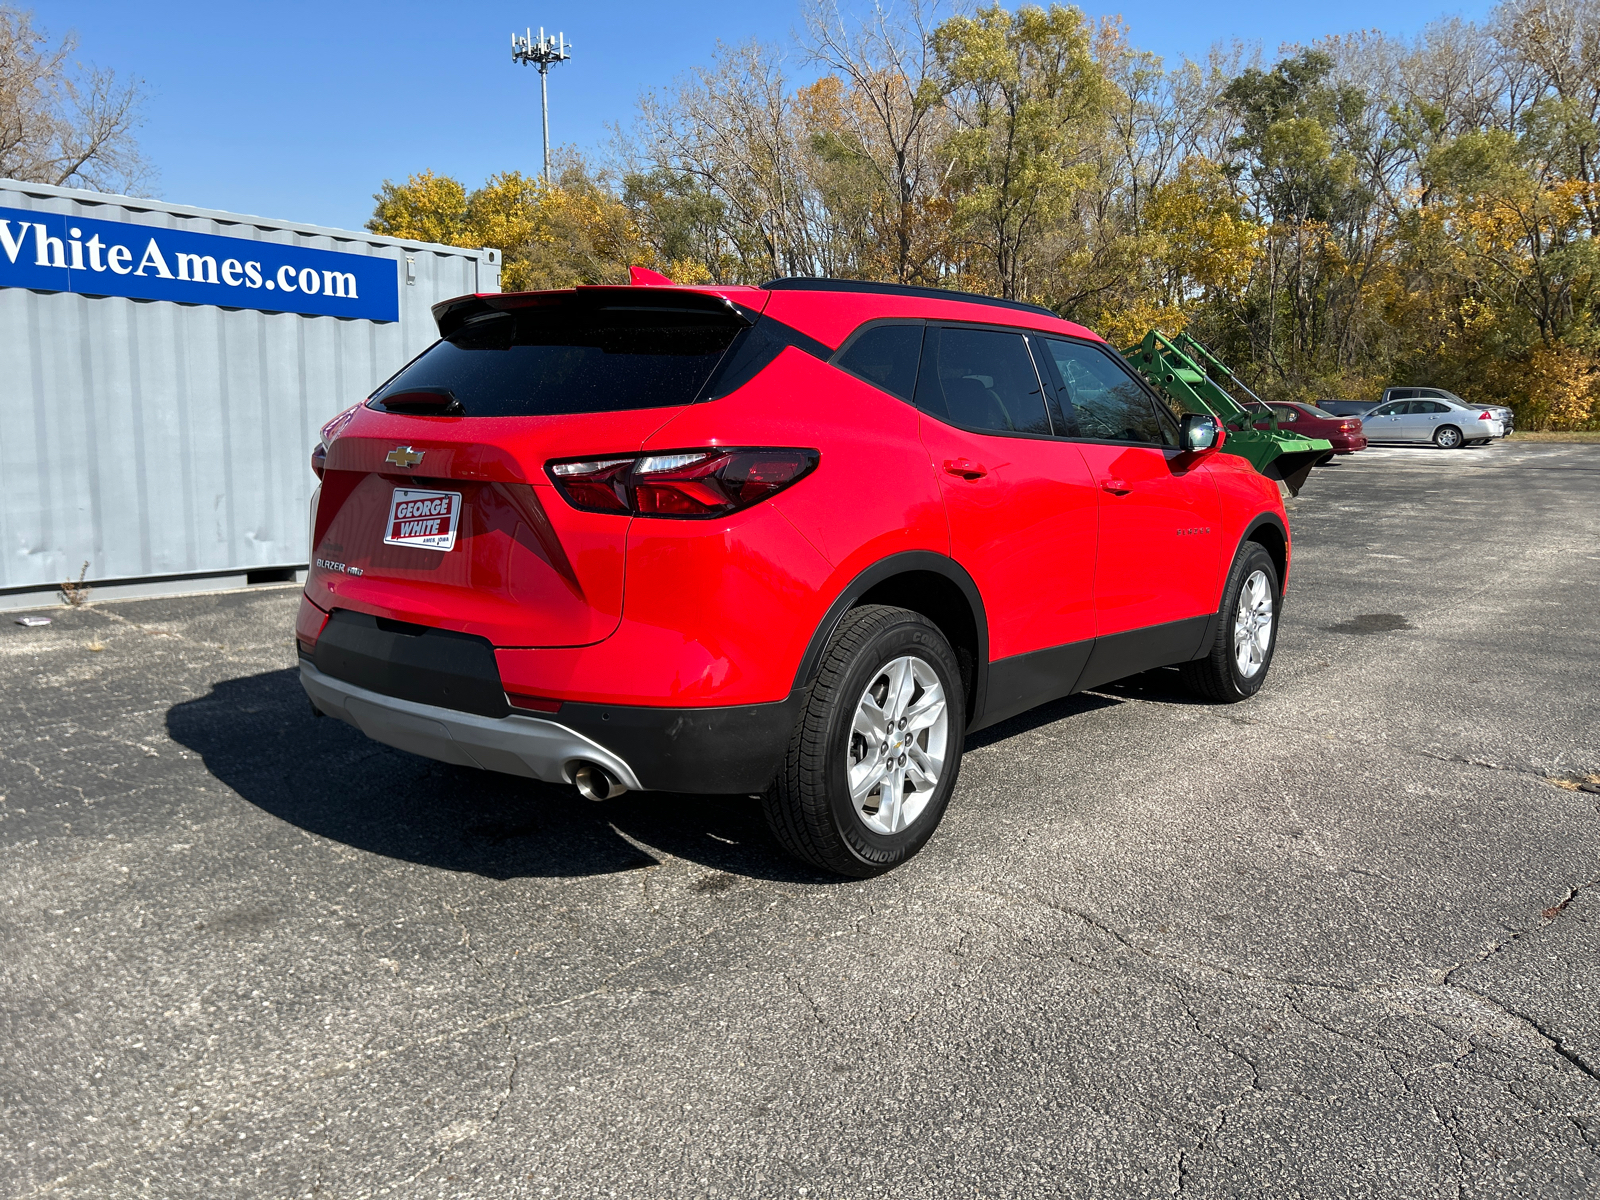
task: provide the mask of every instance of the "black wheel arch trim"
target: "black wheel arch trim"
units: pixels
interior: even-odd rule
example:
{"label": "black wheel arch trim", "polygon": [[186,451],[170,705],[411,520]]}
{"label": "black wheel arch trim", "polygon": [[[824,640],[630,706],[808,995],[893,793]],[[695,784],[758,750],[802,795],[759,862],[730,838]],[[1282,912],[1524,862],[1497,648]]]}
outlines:
{"label": "black wheel arch trim", "polygon": [[[1263,545],[1253,534],[1264,526],[1274,529],[1283,542],[1283,566],[1280,570],[1279,589],[1280,609],[1286,594],[1290,542],[1286,524],[1276,513],[1265,512],[1259,514],[1248,523],[1241,535],[1223,577],[1217,610],[1206,617],[1206,625],[1201,634],[1200,644],[1190,661],[1198,661],[1209,654],[1218,629],[1222,627],[1227,599],[1227,583],[1235,563],[1246,544]],[[1269,547],[1263,546],[1270,555],[1272,551]]]}
{"label": "black wheel arch trim", "polygon": [[934,551],[917,550],[899,552],[876,562],[861,571],[845,586],[826,611],[803,655],[795,677],[794,688],[798,690],[809,687],[820,668],[826,646],[846,613],[874,587],[900,575],[917,572],[927,572],[943,576],[961,591],[971,611],[976,635],[971,694],[969,698],[969,723],[982,711],[987,691],[989,670],[989,648],[986,613],[981,595],[971,576],[952,558]]}
{"label": "black wheel arch trim", "polygon": [[[1289,562],[1290,537],[1286,522],[1275,513],[1269,511],[1259,514],[1248,523],[1241,535],[1229,564],[1229,569],[1247,542],[1258,541],[1252,535],[1262,528],[1268,526],[1272,527],[1283,541],[1284,555],[1279,582],[1280,598],[1286,593]],[[1219,613],[1223,600],[1219,600]]]}

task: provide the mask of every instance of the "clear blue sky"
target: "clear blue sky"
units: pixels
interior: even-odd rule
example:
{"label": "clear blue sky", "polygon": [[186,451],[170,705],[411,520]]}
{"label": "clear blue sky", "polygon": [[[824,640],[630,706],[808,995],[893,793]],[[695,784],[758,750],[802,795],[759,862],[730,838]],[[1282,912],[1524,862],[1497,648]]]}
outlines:
{"label": "clear blue sky", "polygon": [[[371,195],[383,181],[430,167],[473,186],[496,169],[539,169],[537,73],[509,61],[509,34],[530,25],[565,31],[575,48],[573,60],[551,69],[552,140],[603,153],[612,123],[630,123],[638,94],[709,60],[717,41],[784,40],[799,23],[799,1],[706,0],[690,5],[636,1],[534,4],[492,0],[440,3],[279,0],[271,4],[46,0],[34,6],[36,21],[57,36],[71,28],[79,31],[81,60],[144,77],[150,92],[141,144],[160,172],[153,190],[169,201],[355,229],[371,214]],[[1168,57],[1200,56],[1216,41],[1259,41],[1270,54],[1281,43],[1370,27],[1408,36],[1447,12],[1480,20],[1490,6],[1481,0],[1448,8],[1437,0],[1355,0],[1336,6],[1244,0],[1227,5],[1138,0],[1118,5],[1084,4],[1090,14],[1121,12],[1135,44]]]}

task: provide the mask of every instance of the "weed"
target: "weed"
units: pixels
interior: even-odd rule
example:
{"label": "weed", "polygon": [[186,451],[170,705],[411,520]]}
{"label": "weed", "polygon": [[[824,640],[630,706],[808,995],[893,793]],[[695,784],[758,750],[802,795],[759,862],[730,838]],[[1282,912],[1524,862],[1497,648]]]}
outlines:
{"label": "weed", "polygon": [[1564,790],[1585,792],[1591,794],[1600,794],[1600,773],[1576,773],[1563,777],[1552,778],[1548,781],[1555,786]]}
{"label": "weed", "polygon": [[75,607],[80,606],[86,602],[92,588],[84,582],[89,563],[86,559],[83,565],[77,581],[67,580],[60,585],[60,592],[67,604]]}

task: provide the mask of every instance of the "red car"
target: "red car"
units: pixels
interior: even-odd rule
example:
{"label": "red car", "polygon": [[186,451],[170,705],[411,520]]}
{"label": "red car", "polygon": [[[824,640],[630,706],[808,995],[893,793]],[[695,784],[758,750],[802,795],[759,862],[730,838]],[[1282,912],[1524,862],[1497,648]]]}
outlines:
{"label": "red car", "polygon": [[1209,417],[1175,418],[1102,339],[1039,308],[943,291],[820,280],[779,280],[762,287],[624,286],[457,298],[434,308],[442,338],[363,402],[328,422],[312,462],[322,481],[313,508],[313,560],[297,624],[302,680],[316,708],[392,745],[439,760],[575,785],[596,800],[632,789],[760,795],[778,840],[801,859],[845,875],[870,876],[915,854],[937,826],[954,786],[965,735],[1055,698],[1172,663],[1203,696],[1226,703],[1255,693],[1270,666],[1291,545],[1276,484],[1216,448],[1223,434]]}
{"label": "red car", "polygon": [[1335,454],[1349,454],[1367,448],[1368,440],[1364,434],[1361,418],[1344,417],[1326,411],[1314,405],[1297,402],[1274,402],[1269,406],[1277,419],[1279,428],[1309,437],[1325,439],[1329,441]]}

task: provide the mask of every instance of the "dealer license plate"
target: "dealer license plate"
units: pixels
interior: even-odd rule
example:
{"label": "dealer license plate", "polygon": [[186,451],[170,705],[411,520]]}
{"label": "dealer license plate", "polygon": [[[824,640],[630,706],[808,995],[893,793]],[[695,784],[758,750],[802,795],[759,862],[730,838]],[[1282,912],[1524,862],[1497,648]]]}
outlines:
{"label": "dealer license plate", "polygon": [[384,544],[408,546],[443,551],[451,550],[455,542],[461,508],[461,492],[395,488],[393,495]]}

